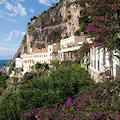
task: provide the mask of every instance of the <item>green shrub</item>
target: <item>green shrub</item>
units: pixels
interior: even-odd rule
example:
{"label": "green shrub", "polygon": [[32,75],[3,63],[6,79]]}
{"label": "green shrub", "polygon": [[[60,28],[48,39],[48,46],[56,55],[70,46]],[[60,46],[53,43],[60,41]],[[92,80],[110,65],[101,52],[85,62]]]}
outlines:
{"label": "green shrub", "polygon": [[60,60],[51,60],[50,63],[52,65],[55,67],[59,67],[60,65]]}
{"label": "green shrub", "polygon": [[68,36],[64,36],[63,39],[69,38],[68,37]]}
{"label": "green shrub", "polygon": [[54,43],[60,42],[61,39],[57,39],[59,40],[56,40],[50,43],[50,45]]}
{"label": "green shrub", "polygon": [[49,69],[49,65],[45,63],[41,64],[41,67],[44,67],[45,69]]}
{"label": "green shrub", "polygon": [[14,119],[19,120],[20,114],[22,114],[28,110],[30,110],[36,108],[41,107],[45,105],[50,106],[48,107],[53,107],[55,103],[62,104],[66,101],[68,97],[70,97],[74,98],[77,93],[83,93],[86,91],[85,90],[89,89],[94,85],[93,81],[89,78],[87,77],[88,75],[84,68],[80,67],[80,65],[78,64],[74,64],[70,66],[65,68],[66,67],[60,67],[52,70],[48,77],[44,77],[40,79],[36,78],[36,73],[31,72],[24,75],[24,81],[28,81],[23,84],[19,85],[17,92],[11,93],[8,95],[6,97],[2,103],[0,109],[0,118],[7,120],[8,119],[12,120]]}
{"label": "green shrub", "polygon": [[2,93],[2,90],[0,90],[0,97]]}
{"label": "green shrub", "polygon": [[35,17],[34,15],[33,18],[30,18],[31,21],[37,19],[36,15]]}
{"label": "green shrub", "polygon": [[14,67],[13,67],[9,69],[9,76],[11,74],[14,69]]}
{"label": "green shrub", "polygon": [[1,73],[0,78],[0,87],[4,88],[4,90],[7,86],[6,85],[6,81],[9,77],[9,76],[3,73]]}
{"label": "green shrub", "polygon": [[35,65],[36,70],[40,68],[42,69],[44,66],[45,69],[49,69],[49,65],[45,63],[41,63],[37,62]]}
{"label": "green shrub", "polygon": [[27,72],[24,74],[23,81],[24,83],[28,82],[28,81],[33,79],[35,77],[36,79],[37,75],[36,72]]}
{"label": "green shrub", "polygon": [[31,23],[29,22],[27,23],[28,27]]}
{"label": "green shrub", "polygon": [[78,30],[74,32],[74,35],[76,35],[80,36],[80,30]]}
{"label": "green shrub", "polygon": [[35,68],[38,69],[42,67],[42,64],[38,62],[35,64]]}

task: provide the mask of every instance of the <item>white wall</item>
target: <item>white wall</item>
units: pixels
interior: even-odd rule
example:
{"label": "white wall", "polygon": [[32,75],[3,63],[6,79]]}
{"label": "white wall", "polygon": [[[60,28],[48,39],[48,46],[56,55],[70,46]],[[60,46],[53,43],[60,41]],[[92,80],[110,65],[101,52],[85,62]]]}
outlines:
{"label": "white wall", "polygon": [[15,67],[17,68],[21,68],[22,67],[22,63],[21,58],[16,58],[15,61]]}

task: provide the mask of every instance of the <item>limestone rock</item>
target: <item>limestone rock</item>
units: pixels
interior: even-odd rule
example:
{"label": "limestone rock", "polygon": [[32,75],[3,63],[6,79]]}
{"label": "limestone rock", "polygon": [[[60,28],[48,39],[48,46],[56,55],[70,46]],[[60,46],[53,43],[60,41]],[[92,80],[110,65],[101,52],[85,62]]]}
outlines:
{"label": "limestone rock", "polygon": [[74,3],[68,7],[64,6],[64,4],[66,5],[70,3],[68,2],[72,2],[75,0],[64,0],[53,6],[51,8],[44,12],[40,15],[38,15],[36,19],[32,20],[32,21],[28,26],[25,37],[24,37],[19,49],[13,58],[11,62],[11,66],[13,66],[15,61],[16,56],[17,57],[20,57],[20,54],[24,53],[29,52],[29,48],[32,47],[43,48],[47,46],[48,44],[49,43],[53,41],[58,39],[62,39],[65,36],[71,36],[73,35],[75,31],[79,29],[79,26],[78,17],[80,17],[80,12],[82,9],[82,7]]}

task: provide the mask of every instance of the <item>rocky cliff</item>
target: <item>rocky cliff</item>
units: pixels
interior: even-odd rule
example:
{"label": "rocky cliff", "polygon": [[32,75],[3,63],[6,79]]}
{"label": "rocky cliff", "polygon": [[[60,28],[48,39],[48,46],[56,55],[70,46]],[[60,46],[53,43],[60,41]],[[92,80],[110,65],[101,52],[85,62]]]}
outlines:
{"label": "rocky cliff", "polygon": [[[51,42],[68,36],[68,37],[73,35],[75,31],[79,29],[79,24],[78,19],[80,16],[80,12],[82,9],[83,8],[74,3],[69,6],[70,2],[72,2],[75,0],[60,0],[60,2],[52,6],[48,11],[44,11],[43,13],[32,19],[31,23],[28,24],[28,28],[27,29],[26,34],[24,37],[22,42],[21,43],[20,47],[17,52],[13,58],[11,62],[11,66],[13,66],[15,61],[16,56],[17,57],[20,57],[20,53],[21,54],[25,52],[29,52],[29,47],[32,47],[43,48],[47,46],[47,44]],[[68,7],[65,6],[67,5]]]}

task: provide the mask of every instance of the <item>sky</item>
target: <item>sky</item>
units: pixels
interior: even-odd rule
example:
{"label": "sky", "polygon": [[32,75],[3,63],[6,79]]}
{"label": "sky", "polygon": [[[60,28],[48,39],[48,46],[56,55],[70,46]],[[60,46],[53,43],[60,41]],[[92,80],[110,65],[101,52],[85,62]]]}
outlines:
{"label": "sky", "polygon": [[17,51],[22,41],[24,35],[25,35],[27,27],[27,23],[32,21],[29,19],[40,14],[44,11],[46,11],[54,4],[60,1],[58,0],[0,0],[0,60],[8,60],[12,59],[15,54]]}

